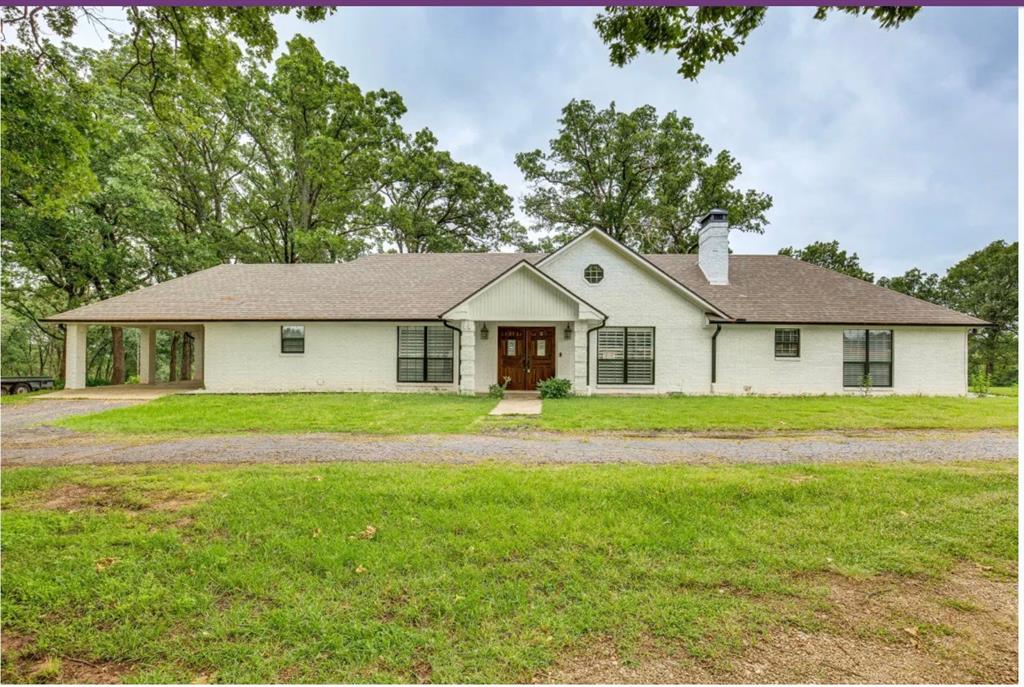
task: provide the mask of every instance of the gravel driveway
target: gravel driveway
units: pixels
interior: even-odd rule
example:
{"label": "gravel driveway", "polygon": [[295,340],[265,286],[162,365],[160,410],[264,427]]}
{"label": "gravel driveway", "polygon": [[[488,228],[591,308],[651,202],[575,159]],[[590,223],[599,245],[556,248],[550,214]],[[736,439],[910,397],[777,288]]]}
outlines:
{"label": "gravel driveway", "polygon": [[864,461],[891,462],[928,462],[1015,459],[1019,456],[1016,431],[947,432],[925,431],[828,432],[793,435],[756,434],[721,436],[691,434],[663,435],[520,433],[461,435],[365,436],[338,434],[248,435],[171,438],[131,437],[112,439],[36,424],[65,415],[98,411],[130,402],[40,400],[2,409],[2,459],[4,466],[125,463],[374,462],[425,462],[464,463],[491,460],[531,463],[809,463]]}

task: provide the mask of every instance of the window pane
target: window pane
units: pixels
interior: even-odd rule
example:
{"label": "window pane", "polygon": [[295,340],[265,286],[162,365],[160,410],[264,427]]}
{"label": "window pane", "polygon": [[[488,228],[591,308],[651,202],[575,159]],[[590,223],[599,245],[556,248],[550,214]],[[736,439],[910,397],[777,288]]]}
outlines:
{"label": "window pane", "polygon": [[597,363],[597,380],[599,384],[621,384],[625,382],[624,371],[625,373],[625,363],[621,360],[605,360],[599,359]]}
{"label": "window pane", "polygon": [[870,362],[890,362],[892,359],[892,330],[871,330],[869,333],[868,343],[869,357]]}
{"label": "window pane", "polygon": [[398,361],[398,382],[423,382],[423,358],[400,358]]}
{"label": "window pane", "polygon": [[427,359],[427,377],[426,381],[438,383],[449,383],[453,381],[453,360],[449,358],[432,359]]}
{"label": "window pane", "polygon": [[432,326],[426,328],[427,344],[427,357],[432,358],[452,358],[454,345],[453,331],[442,326]]}
{"label": "window pane", "polygon": [[634,384],[654,384],[654,367],[653,360],[633,360],[631,351],[631,357],[627,364],[627,378],[629,383]]}
{"label": "window pane", "polygon": [[870,367],[871,386],[888,387],[892,385],[891,370],[891,363],[883,363],[871,362]]}
{"label": "window pane", "polygon": [[845,330],[843,337],[843,350],[844,362],[862,362],[866,360],[866,334],[865,330]]}
{"label": "window pane", "polygon": [[304,326],[287,325],[281,327],[281,353],[304,353]]}
{"label": "window pane", "polygon": [[775,329],[775,357],[799,357],[800,329]]}
{"label": "window pane", "polygon": [[304,353],[304,339],[293,339],[282,339],[281,346],[281,351],[284,353]]}
{"label": "window pane", "polygon": [[865,373],[865,367],[864,363],[846,362],[843,366],[843,385],[849,387],[854,387],[861,386]]}
{"label": "window pane", "polygon": [[628,356],[630,360],[654,360],[654,334],[652,329],[646,328],[630,328],[627,330],[628,344]]}
{"label": "window pane", "polygon": [[399,327],[399,334],[398,354],[400,358],[411,357],[423,358],[425,329],[422,327]]}
{"label": "window pane", "polygon": [[598,331],[598,360],[622,360],[625,356],[625,331],[621,328],[605,328]]}

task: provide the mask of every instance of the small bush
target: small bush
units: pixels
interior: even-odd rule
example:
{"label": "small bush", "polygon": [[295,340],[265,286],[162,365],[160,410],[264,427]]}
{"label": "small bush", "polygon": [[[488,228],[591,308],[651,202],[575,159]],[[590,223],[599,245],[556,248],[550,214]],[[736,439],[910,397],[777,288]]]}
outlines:
{"label": "small bush", "polygon": [[551,399],[568,398],[571,394],[571,383],[568,379],[560,378],[551,378],[537,383],[537,388],[542,399],[553,398]]}
{"label": "small bush", "polygon": [[971,375],[970,383],[972,391],[978,394],[985,394],[989,393],[992,383],[991,376],[982,368]]}
{"label": "small bush", "polygon": [[512,377],[505,377],[502,384],[493,384],[489,386],[488,394],[491,398],[502,399],[504,396],[511,378]]}

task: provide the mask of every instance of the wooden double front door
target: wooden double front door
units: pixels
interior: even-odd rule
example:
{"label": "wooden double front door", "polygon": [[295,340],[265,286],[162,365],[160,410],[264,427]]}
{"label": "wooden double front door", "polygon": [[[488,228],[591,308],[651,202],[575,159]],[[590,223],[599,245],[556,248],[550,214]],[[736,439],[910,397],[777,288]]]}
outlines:
{"label": "wooden double front door", "polygon": [[534,390],[540,381],[554,377],[556,373],[555,327],[498,327],[498,384],[503,383],[506,377],[510,378],[507,389],[512,390]]}

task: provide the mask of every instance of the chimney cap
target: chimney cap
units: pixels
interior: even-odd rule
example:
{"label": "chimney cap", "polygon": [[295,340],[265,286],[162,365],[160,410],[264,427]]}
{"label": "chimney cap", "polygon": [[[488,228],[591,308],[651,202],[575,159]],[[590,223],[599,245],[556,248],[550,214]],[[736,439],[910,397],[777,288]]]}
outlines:
{"label": "chimney cap", "polygon": [[725,210],[720,208],[716,208],[709,211],[700,219],[699,223],[702,228],[711,222],[728,222],[728,212]]}

